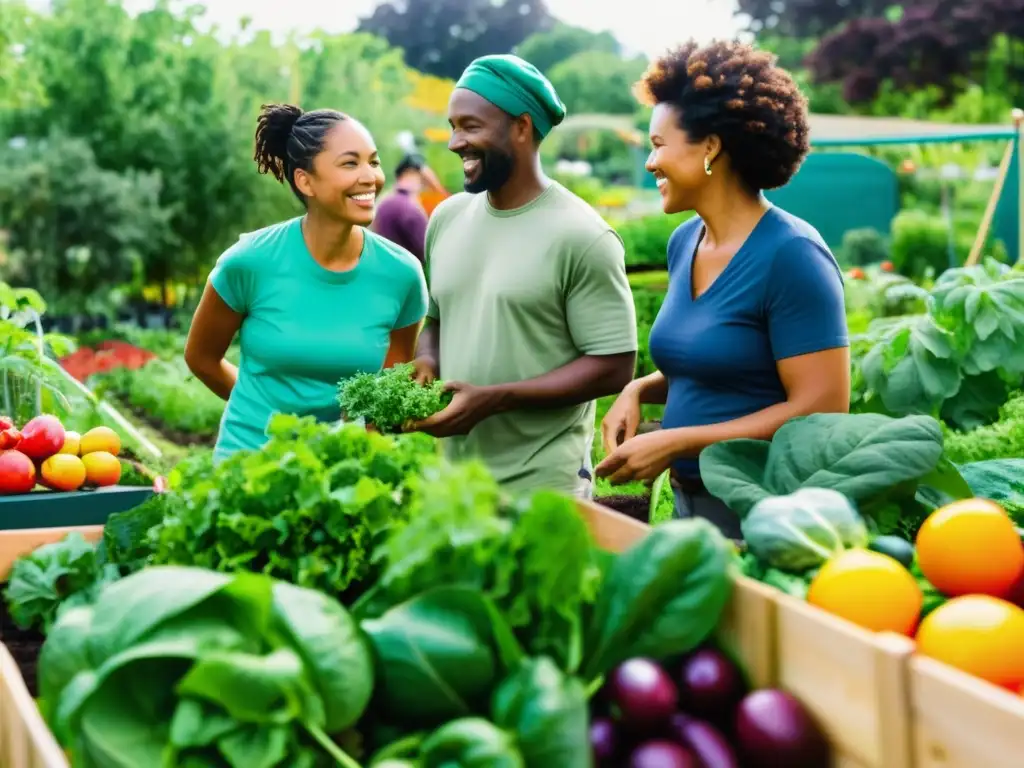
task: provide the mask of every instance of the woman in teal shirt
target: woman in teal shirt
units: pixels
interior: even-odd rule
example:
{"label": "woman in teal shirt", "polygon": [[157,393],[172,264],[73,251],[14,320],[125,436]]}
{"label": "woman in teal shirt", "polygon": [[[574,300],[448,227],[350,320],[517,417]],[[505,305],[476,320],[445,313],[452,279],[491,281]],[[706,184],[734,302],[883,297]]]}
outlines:
{"label": "woman in teal shirt", "polygon": [[[239,450],[260,448],[266,441],[266,425],[275,412],[312,416],[328,422],[340,418],[336,387],[341,379],[358,372],[375,370],[412,359],[421,321],[427,309],[427,290],[422,267],[414,255],[368,230],[384,178],[375,144],[367,129],[352,118],[333,110],[304,111],[291,105],[265,105],[258,120],[255,157],[260,173],[271,173],[280,183],[286,180],[307,211],[304,215],[242,236],[216,262],[194,317],[184,353],[188,366],[209,389],[227,401],[214,452],[217,461]],[[240,336],[241,358],[237,368],[223,357],[237,332]]]}

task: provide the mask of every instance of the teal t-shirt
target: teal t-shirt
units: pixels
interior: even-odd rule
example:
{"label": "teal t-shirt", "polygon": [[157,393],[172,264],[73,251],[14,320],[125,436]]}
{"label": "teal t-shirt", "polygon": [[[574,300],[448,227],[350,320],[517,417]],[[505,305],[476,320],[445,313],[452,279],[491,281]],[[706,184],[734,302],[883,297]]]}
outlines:
{"label": "teal t-shirt", "polygon": [[260,448],[266,441],[266,425],[274,412],[312,416],[324,422],[341,418],[336,389],[340,380],[355,373],[380,370],[386,357],[391,331],[420,322],[427,311],[427,288],[421,264],[408,251],[365,229],[364,247],[356,267],[346,272],[329,271],[316,262],[305,244],[299,217],[243,236],[219,258],[209,278],[214,289],[233,310],[244,315],[239,334],[241,355],[237,378],[222,419],[213,457],[218,461],[238,450]]}

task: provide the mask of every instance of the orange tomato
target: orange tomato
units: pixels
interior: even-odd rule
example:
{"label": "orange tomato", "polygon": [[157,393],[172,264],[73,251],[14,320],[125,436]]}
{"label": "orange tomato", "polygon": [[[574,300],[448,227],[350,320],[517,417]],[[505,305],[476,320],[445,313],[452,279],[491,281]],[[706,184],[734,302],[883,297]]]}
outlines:
{"label": "orange tomato", "polygon": [[970,594],[980,594],[1007,597],[1024,571],[1024,547],[1011,519],[1000,505],[989,500],[976,498],[954,502],[933,512],[923,524],[916,537],[916,550],[920,569],[929,582],[946,595],[952,597]]}
{"label": "orange tomato", "polygon": [[952,599],[934,610],[922,621],[916,636],[918,652],[997,685],[1018,691],[1024,683],[1024,610],[1002,599],[985,595],[968,595]]}
{"label": "orange tomato", "polygon": [[807,595],[807,602],[871,631],[889,631],[910,636],[917,623],[923,603],[923,595],[913,576],[895,559],[877,552],[853,548],[838,555],[826,563],[811,582]]}

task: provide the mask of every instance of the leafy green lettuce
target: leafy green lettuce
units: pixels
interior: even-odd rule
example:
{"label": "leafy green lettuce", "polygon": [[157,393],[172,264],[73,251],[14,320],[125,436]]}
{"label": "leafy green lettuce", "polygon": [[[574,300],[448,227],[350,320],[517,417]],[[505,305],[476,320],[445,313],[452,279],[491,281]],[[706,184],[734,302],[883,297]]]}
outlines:
{"label": "leafy green lettuce", "polygon": [[4,595],[12,621],[23,630],[36,629],[47,632],[61,611],[72,606],[89,604],[95,599],[104,585],[120,577],[117,567],[106,563],[101,552],[75,530],[62,540],[41,546],[28,555],[19,558],[13,563]]}
{"label": "leafy green lettuce", "polygon": [[[393,440],[354,424],[320,424],[311,419],[280,415],[271,422],[269,442],[259,451],[238,452],[204,475],[196,474],[170,491],[160,503],[166,505],[162,519],[148,531],[146,563],[161,565],[194,565],[222,572],[253,571],[337,596],[371,577],[371,558],[375,537],[406,515],[409,498],[405,483],[422,467],[439,460],[433,443],[410,436]],[[138,561],[137,547],[123,543],[118,549]]]}

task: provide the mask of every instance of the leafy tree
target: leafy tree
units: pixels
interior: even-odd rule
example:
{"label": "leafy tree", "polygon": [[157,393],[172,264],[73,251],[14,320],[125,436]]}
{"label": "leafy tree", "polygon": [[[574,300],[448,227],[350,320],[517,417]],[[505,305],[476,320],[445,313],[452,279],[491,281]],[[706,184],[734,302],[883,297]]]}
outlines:
{"label": "leafy tree", "polygon": [[8,269],[14,280],[37,287],[42,292],[61,299],[65,306],[85,307],[86,299],[99,288],[140,278],[149,260],[165,252],[171,236],[169,225],[170,211],[160,205],[161,184],[159,174],[133,171],[118,173],[100,168],[87,142],[54,134],[51,138],[0,145],[0,220],[8,223],[11,254]]}
{"label": "leafy tree", "polygon": [[636,111],[637,103],[631,92],[631,87],[641,76],[647,64],[645,58],[622,59],[618,54],[594,50],[576,54],[552,68],[548,74],[551,82],[565,103],[569,113],[595,113],[632,114]]}
{"label": "leafy tree", "polygon": [[376,7],[371,15],[360,20],[358,31],[367,32],[383,37],[392,45],[404,50],[406,62],[415,69],[440,77],[457,78],[471,61],[481,55],[509,52],[533,34],[550,28],[553,22],[544,0],[387,0]]}
{"label": "leafy tree", "polygon": [[515,53],[533,64],[543,72],[550,73],[555,66],[581,53],[594,51],[608,54],[621,55],[621,48],[619,43],[610,31],[595,32],[559,22],[552,29],[533,34],[516,47]]}
{"label": "leafy tree", "polygon": [[[398,159],[394,136],[400,129],[419,133],[438,120],[408,104],[413,85],[400,51],[369,34],[334,35],[316,34],[276,44],[268,33],[245,31],[225,41],[200,30],[201,6],[172,11],[170,0],[159,0],[151,10],[132,15],[118,0],[53,0],[49,12],[32,15],[23,5],[0,1],[0,136],[19,139],[22,154],[4,152],[0,228],[10,229],[12,256],[0,256],[0,269],[13,280],[47,286],[54,296],[73,299],[76,288],[100,291],[118,286],[165,285],[176,280],[200,285],[214,259],[243,232],[270,224],[302,211],[288,189],[260,176],[252,159],[255,122],[261,103],[289,100],[307,109],[333,106],[364,121],[375,136],[388,168]],[[90,266],[84,282],[76,270],[85,262]],[[44,236],[51,221],[62,225]],[[87,253],[88,262],[74,260]]]}
{"label": "leafy tree", "polygon": [[844,0],[840,2],[833,0],[737,0],[737,13],[747,19],[749,29],[760,36],[765,33],[788,38],[807,39],[818,37],[853,19],[882,16],[895,4],[890,0]]}
{"label": "leafy tree", "polygon": [[32,56],[47,96],[46,102],[20,111],[12,120],[13,131],[29,136],[46,136],[55,131],[88,140],[99,167],[115,173],[152,172],[160,179],[160,203],[170,211],[173,240],[163,260],[154,258],[146,263],[148,277],[161,282],[175,275],[194,275],[209,251],[222,249],[237,234],[246,217],[255,176],[243,148],[251,141],[241,129],[237,110],[232,107],[231,73],[226,70],[218,41],[196,30],[194,9],[176,16],[162,3],[134,18],[118,3],[111,0],[58,0],[46,21],[35,25],[27,56]]}
{"label": "leafy tree", "polygon": [[[898,5],[881,0],[850,0],[841,4],[830,0],[739,0],[739,11],[748,17],[751,31],[818,41],[806,61],[817,83],[842,83],[844,99],[857,105],[874,101],[887,82],[903,93],[936,85],[947,100],[971,83],[984,81],[993,75],[993,59],[1000,61],[1004,84],[1015,99],[1024,95],[1024,0],[916,0]],[[1008,51],[1010,56],[1001,56],[1000,50]]]}
{"label": "leafy tree", "polygon": [[325,106],[340,109],[358,119],[373,131],[385,171],[390,172],[400,158],[401,151],[393,140],[397,131],[415,128],[417,120],[423,120],[405,103],[414,90],[400,50],[390,47],[384,39],[363,33],[340,35],[316,34],[300,55],[303,103],[313,107]]}
{"label": "leafy tree", "polygon": [[25,57],[25,42],[28,37],[31,23],[39,17],[23,3],[12,0],[6,0],[0,4],[0,110],[4,110],[22,107],[41,98],[42,91],[34,69]]}

